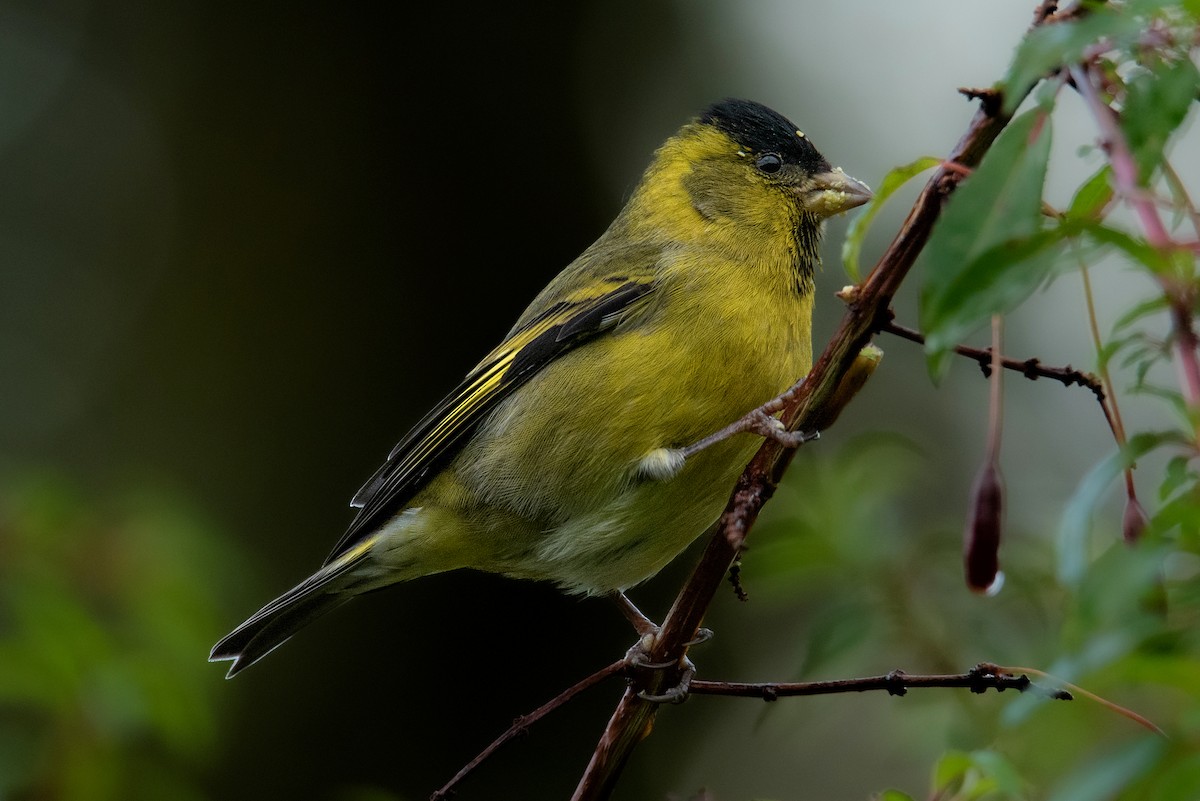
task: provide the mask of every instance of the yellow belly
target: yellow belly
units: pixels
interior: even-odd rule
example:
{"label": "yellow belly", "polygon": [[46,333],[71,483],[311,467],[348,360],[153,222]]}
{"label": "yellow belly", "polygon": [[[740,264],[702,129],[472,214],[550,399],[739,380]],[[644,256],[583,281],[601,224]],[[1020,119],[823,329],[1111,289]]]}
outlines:
{"label": "yellow belly", "polygon": [[752,319],[725,319],[674,314],[680,325],[654,325],[613,333],[562,356],[498,407],[451,465],[412,504],[438,510],[438,532],[428,532],[442,550],[443,569],[464,566],[521,577],[550,580],[572,591],[601,592],[633,585],[652,575],[718,518],[741,470],[760,442],[756,437],[742,434],[693,456],[673,479],[655,480],[640,476],[635,467],[651,450],[691,445],[780,393],[807,371],[812,357],[808,324],[811,299],[798,297],[791,304],[747,302],[719,307],[726,316],[753,309]]}

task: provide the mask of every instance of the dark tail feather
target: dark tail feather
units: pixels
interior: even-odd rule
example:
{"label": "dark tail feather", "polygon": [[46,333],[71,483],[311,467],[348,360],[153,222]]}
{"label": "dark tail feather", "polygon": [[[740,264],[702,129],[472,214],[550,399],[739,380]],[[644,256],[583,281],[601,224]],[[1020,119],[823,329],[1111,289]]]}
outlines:
{"label": "dark tail feather", "polygon": [[234,661],[226,677],[231,678],[245,668],[253,664],[287,640],[302,627],[349,600],[358,593],[358,588],[352,588],[353,578],[350,571],[366,557],[370,540],[319,571],[294,588],[265,606],[215,645],[210,653],[209,661]]}

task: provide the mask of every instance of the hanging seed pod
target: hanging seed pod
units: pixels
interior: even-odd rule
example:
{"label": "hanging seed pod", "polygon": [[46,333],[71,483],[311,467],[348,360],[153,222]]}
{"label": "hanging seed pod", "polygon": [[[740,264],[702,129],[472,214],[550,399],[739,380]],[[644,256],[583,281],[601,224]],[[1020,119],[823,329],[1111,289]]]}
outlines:
{"label": "hanging seed pod", "polygon": [[988,459],[980,470],[973,487],[968,519],[964,535],[964,565],[967,584],[973,592],[994,594],[999,588],[999,567],[998,552],[1001,540],[1004,490],[1003,481],[996,463],[993,459]]}
{"label": "hanging seed pod", "polygon": [[1148,524],[1148,516],[1136,497],[1132,494],[1127,496],[1127,502],[1125,506],[1122,523],[1123,538],[1126,544],[1133,545],[1139,541]]}

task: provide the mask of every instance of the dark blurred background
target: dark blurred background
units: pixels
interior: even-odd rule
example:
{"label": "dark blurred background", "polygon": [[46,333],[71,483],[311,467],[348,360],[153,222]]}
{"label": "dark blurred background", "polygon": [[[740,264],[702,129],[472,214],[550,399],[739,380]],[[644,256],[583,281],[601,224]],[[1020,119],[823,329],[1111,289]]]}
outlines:
{"label": "dark blurred background", "polygon": [[[215,638],[318,566],[349,520],[348,499],[412,423],[496,343],[538,289],[603,230],[659,142],[706,104],[729,94],[758,98],[796,120],[833,162],[872,184],[892,165],[948,150],[972,111],[953,88],[998,79],[1033,7],[938,3],[618,2],[398,5],[0,2],[0,546],[11,607],[0,685],[0,798],[423,799],[517,717],[624,652],[633,637],[606,602],[563,597],[551,587],[468,573],[433,577],[360,600],[320,621],[232,683],[203,659]],[[719,637],[695,655],[708,678],[753,679],[965,667],[1014,643],[1005,625],[1048,630],[1046,599],[977,599],[960,587],[957,536],[967,486],[981,449],[986,386],[964,367],[935,394],[916,348],[891,340],[882,371],[843,421],[796,470],[762,524],[745,572],[752,604],[721,596],[712,615]],[[984,742],[1001,705],[988,698],[932,704],[858,698],[798,702],[768,716],[753,702],[700,699],[661,715],[659,729],[630,765],[619,799],[685,797],[707,784],[723,798],[861,798],[892,784],[923,788],[930,760],[951,742]],[[582,697],[496,757],[461,789],[461,799],[567,797],[622,687],[615,681]],[[1079,427],[1081,445],[1069,453],[1022,425],[1010,450],[1044,468],[1036,477],[1013,469],[1012,491],[1029,493],[1012,516],[1019,534],[1035,542],[1084,467],[1105,450],[1099,413],[1067,391],[1013,384],[1011,406]],[[1083,330],[1047,335],[1034,314],[1013,324],[1013,350],[1060,362],[1091,358]],[[845,221],[830,224],[816,340],[823,344],[840,314],[838,251]],[[659,618],[694,559],[694,551],[632,596]],[[868,264],[904,212],[901,198],[868,239]],[[1014,656],[1046,659],[1054,649],[1030,635]],[[1045,547],[1033,545],[1012,559],[1045,571]],[[769,554],[821,573],[771,573]]]}

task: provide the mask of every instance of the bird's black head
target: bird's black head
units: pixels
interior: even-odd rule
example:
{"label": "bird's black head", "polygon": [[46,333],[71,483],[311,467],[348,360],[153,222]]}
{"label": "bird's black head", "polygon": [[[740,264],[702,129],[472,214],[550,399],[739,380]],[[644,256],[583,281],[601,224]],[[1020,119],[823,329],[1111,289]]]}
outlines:
{"label": "bird's black head", "polygon": [[[717,102],[704,111],[699,118],[700,123],[711,125],[724,133],[750,155],[764,160],[773,155],[779,158],[783,164],[795,165],[807,173],[813,174],[829,170],[829,164],[798,127],[776,111],[753,101],[732,98]],[[768,172],[773,166],[769,160],[762,165]]]}

